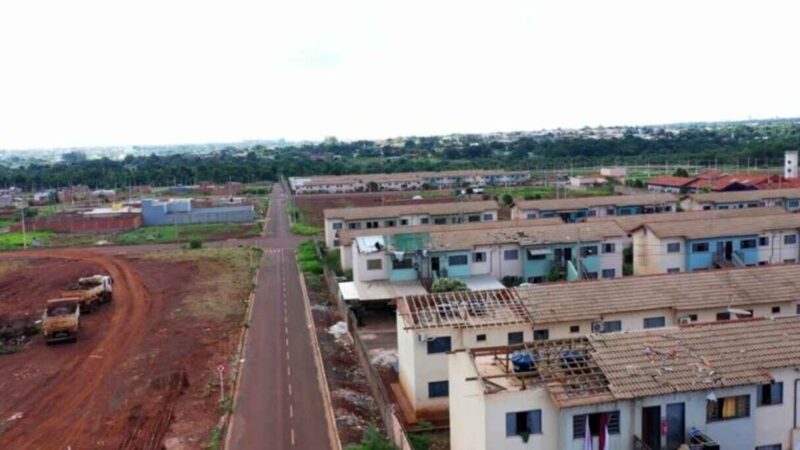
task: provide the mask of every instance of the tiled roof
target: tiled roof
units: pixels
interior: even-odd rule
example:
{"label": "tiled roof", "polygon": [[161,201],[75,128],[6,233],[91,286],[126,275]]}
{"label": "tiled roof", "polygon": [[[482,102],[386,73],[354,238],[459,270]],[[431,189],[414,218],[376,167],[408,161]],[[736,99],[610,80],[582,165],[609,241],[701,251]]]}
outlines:
{"label": "tiled roof", "polygon": [[696,180],[696,178],[689,177],[669,176],[657,176],[649,179],[647,184],[651,185],[655,185],[677,187],[682,187],[686,186]]}
{"label": "tiled roof", "polygon": [[642,225],[660,239],[666,238],[681,237],[687,239],[700,239],[718,237],[753,235],[772,230],[780,230],[796,228],[800,230],[800,214],[788,214],[786,215],[776,215],[749,217],[733,217],[686,221],[657,222],[647,223]]}
{"label": "tiled roof", "polygon": [[398,314],[403,318],[406,328],[421,329],[450,328],[471,328],[490,327],[517,324],[529,324],[531,321],[527,311],[519,301],[516,292],[512,289],[500,289],[498,290],[470,291],[407,296],[398,299],[397,306]]}
{"label": "tiled roof", "polygon": [[701,194],[691,194],[687,196],[698,203],[722,203],[743,202],[758,201],[768,199],[800,199],[800,188],[795,188],[791,189],[776,189],[726,192],[716,192]]}
{"label": "tiled roof", "polygon": [[742,208],[722,210],[687,211],[683,212],[646,214],[619,216],[600,216],[587,218],[587,222],[608,221],[614,221],[623,229],[629,233],[644,224],[649,223],[680,221],[711,219],[734,217],[753,217],[758,216],[781,215],[789,214],[783,207],[761,207],[759,208]]}
{"label": "tiled roof", "polygon": [[431,250],[464,250],[483,245],[493,245],[509,243],[516,243],[522,246],[543,245],[562,243],[593,242],[601,241],[613,237],[622,237],[627,234],[614,222],[579,223],[572,223],[556,225],[540,225],[536,223],[538,219],[529,221],[530,225],[496,229],[488,232],[484,230],[436,231],[430,232]]}
{"label": "tiled roof", "polygon": [[483,170],[455,170],[451,171],[431,172],[376,173],[370,174],[359,174],[301,177],[291,177],[289,181],[308,180],[302,185],[307,186],[315,186],[333,184],[347,184],[377,182],[414,182],[418,181],[422,182],[428,179],[446,177],[497,176],[528,173],[524,171]]}
{"label": "tiled roof", "polygon": [[600,196],[564,199],[555,199],[524,201],[520,201],[516,202],[516,207],[521,210],[538,210],[542,211],[559,210],[571,210],[602,206],[626,206],[670,204],[676,202],[676,196],[666,193],[651,193],[649,194],[607,196]]}
{"label": "tiled roof", "polygon": [[778,319],[753,319],[656,330],[590,335],[594,359],[608,380],[610,390],[615,399],[630,399],[681,392],[708,390],[717,388],[766,383],[771,381],[770,369],[800,365],[800,316]]}
{"label": "tiled roof", "polygon": [[492,200],[484,201],[458,201],[443,203],[427,203],[385,206],[361,207],[325,209],[324,214],[325,219],[336,219],[349,220],[391,218],[407,215],[426,214],[435,215],[444,215],[476,213],[499,209],[497,202]]}
{"label": "tiled roof", "polygon": [[559,218],[544,218],[540,219],[503,221],[479,222],[444,225],[437,225],[433,224],[412,226],[403,226],[384,228],[370,229],[346,230],[344,229],[339,231],[339,237],[341,245],[345,246],[349,246],[356,237],[367,236],[391,236],[414,233],[443,232],[447,232],[469,230],[489,230],[507,228],[513,228],[521,226],[538,226],[562,224],[564,222]]}
{"label": "tiled roof", "polygon": [[520,300],[529,312],[534,324],[544,324],[601,319],[605,315],[629,312],[655,310],[668,310],[685,311],[718,308],[741,307],[763,304],[779,304],[800,299],[800,265],[792,264],[748,268],[627,277],[613,279],[541,284],[517,289]]}

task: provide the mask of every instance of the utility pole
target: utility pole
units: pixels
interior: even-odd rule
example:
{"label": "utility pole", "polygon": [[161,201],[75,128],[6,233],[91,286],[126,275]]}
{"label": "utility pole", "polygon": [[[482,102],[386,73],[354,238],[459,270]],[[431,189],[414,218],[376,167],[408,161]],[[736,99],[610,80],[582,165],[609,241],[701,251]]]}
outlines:
{"label": "utility pole", "polygon": [[25,215],[25,206],[23,206],[21,210],[22,222],[23,243],[23,248],[27,250],[26,236]]}

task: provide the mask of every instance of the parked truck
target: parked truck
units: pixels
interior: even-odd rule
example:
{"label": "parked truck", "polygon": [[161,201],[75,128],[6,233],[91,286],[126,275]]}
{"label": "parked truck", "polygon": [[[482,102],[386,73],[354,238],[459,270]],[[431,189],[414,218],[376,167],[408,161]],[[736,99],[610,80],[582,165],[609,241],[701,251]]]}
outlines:
{"label": "parked truck", "polygon": [[77,298],[61,298],[47,301],[46,308],[43,315],[42,324],[42,330],[47,344],[63,341],[76,341],[79,328],[80,309],[80,300]]}
{"label": "parked truck", "polygon": [[113,296],[113,291],[112,287],[113,281],[111,277],[106,275],[95,275],[93,276],[80,278],[73,288],[62,293],[62,297],[67,298],[75,298],[79,299],[81,310],[88,314],[94,312],[102,304],[110,302]]}

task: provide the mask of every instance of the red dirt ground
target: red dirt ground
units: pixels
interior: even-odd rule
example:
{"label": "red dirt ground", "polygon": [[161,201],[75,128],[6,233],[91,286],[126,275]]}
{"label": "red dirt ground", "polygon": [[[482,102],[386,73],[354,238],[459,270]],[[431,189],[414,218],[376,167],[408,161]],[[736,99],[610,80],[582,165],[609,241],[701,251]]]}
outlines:
{"label": "red dirt ground", "polygon": [[[76,250],[51,250],[39,254],[31,264],[0,276],[0,312],[11,314],[29,313],[40,314],[43,303],[73,282],[77,276],[100,272],[111,274],[115,281],[113,302],[95,313],[81,317],[81,330],[77,344],[45,346],[42,336],[36,337],[17,353],[0,357],[0,449],[162,449],[165,438],[172,436],[170,448],[201,448],[219,417],[217,409],[218,389],[213,368],[233,353],[238,335],[238,321],[214,322],[196,319],[181,311],[181,300],[192,291],[192,282],[209,276],[198,263],[135,259]],[[14,259],[6,254],[0,258]]]}

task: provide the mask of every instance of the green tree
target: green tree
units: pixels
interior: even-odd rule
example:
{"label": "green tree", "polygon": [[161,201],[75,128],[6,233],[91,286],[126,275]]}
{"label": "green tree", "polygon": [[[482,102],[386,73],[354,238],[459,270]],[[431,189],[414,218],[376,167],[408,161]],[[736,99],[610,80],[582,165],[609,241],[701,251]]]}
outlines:
{"label": "green tree", "polygon": [[511,206],[513,203],[513,197],[509,194],[505,194],[501,196],[502,202],[502,203],[507,206]]}
{"label": "green tree", "polygon": [[688,172],[685,168],[679,167],[673,172],[673,176],[680,177],[688,177],[690,176]]}
{"label": "green tree", "polygon": [[437,293],[445,292],[464,291],[468,290],[466,284],[462,281],[457,279],[451,278],[440,278],[433,283],[432,288],[432,292]]}
{"label": "green tree", "polygon": [[361,441],[357,444],[347,445],[346,450],[395,450],[398,448],[390,442],[386,437],[382,435],[374,425],[371,425],[365,433]]}

